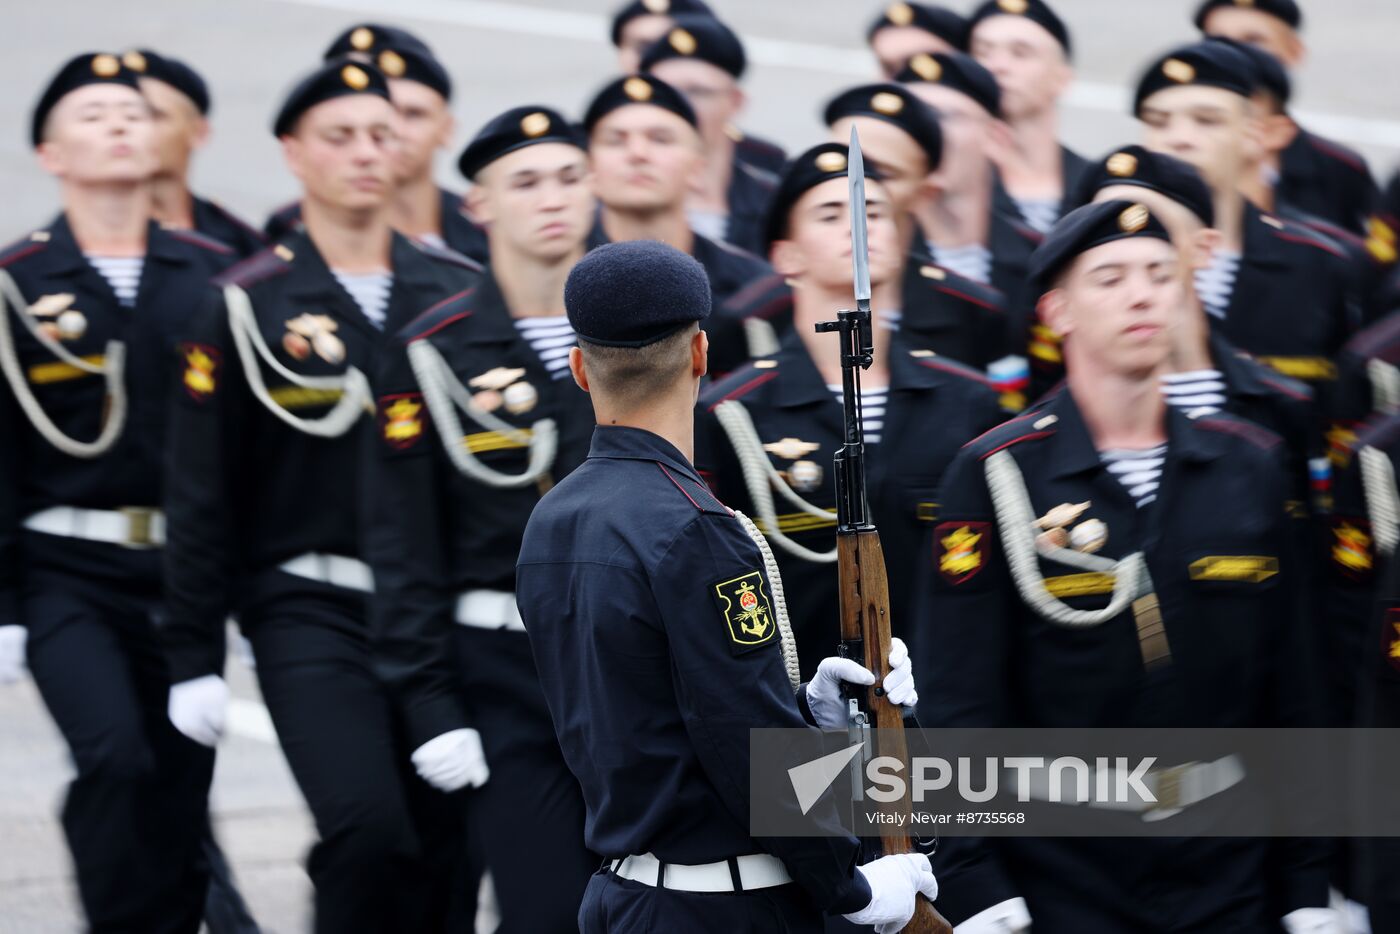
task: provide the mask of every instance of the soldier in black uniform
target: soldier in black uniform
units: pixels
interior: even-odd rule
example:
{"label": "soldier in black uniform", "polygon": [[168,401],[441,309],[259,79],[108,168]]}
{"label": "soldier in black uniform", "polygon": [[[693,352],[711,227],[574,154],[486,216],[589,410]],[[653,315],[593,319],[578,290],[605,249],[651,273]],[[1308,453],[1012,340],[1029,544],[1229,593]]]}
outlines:
{"label": "soldier in black uniform", "polygon": [[156,168],[152,112],[138,87],[138,76],[111,53],[78,55],[55,74],[34,108],[31,139],[42,167],[61,182],[63,214],[0,253],[0,435],[0,630],[12,644],[28,633],[28,662],[41,695],[69,747],[77,772],[63,805],[62,820],[88,925],[94,931],[191,932],[199,930],[208,879],[200,849],[213,756],[174,731],[164,715],[170,678],[155,633],[164,615],[161,568],[164,521],[159,509],[169,361],[189,316],[202,300],[210,277],[236,260],[231,248],[192,231],[166,231],[151,221],[149,181]]}
{"label": "soldier in black uniform", "polygon": [[141,91],[151,105],[155,120],[155,143],[158,165],[151,184],[154,218],[165,226],[178,229],[192,229],[232,247],[240,257],[248,256],[267,245],[263,235],[216,202],[194,195],[187,185],[193,153],[207,142],[209,135],[208,117],[211,101],[206,83],[196,71],[184,62],[146,49],[132,49],[122,55],[123,65],[138,75]]}
{"label": "soldier in black uniform", "polygon": [[872,53],[879,62],[882,80],[893,80],[914,55],[942,52],[966,51],[968,25],[966,18],[948,7],[922,3],[895,2],[888,5],[867,29],[866,39]]}
{"label": "soldier in black uniform", "polygon": [[[1400,505],[1396,464],[1400,457],[1400,415],[1394,411],[1375,414],[1359,427],[1347,466],[1337,473],[1337,508],[1329,544],[1332,587],[1328,595],[1328,624],[1338,634],[1331,661],[1341,678],[1331,687],[1334,701],[1356,726],[1394,729],[1400,725],[1400,561],[1400,530],[1395,509]],[[1400,839],[1374,838],[1357,842],[1361,855],[1355,895],[1368,911],[1370,930],[1376,934],[1394,934],[1400,930]],[[1396,814],[1394,797],[1366,804]]]}
{"label": "soldier in black uniform", "polygon": [[996,207],[1043,234],[1069,208],[1066,200],[1088,162],[1059,141],[1058,103],[1073,79],[1071,39],[1066,25],[1043,0],[987,0],[969,16],[968,53],[994,75],[1000,88],[1000,105],[1011,137],[992,152],[998,170]]}
{"label": "soldier in black uniform", "polygon": [[[1069,382],[1047,403],[973,441],[950,467],[941,490],[939,524],[931,530],[925,612],[919,616],[924,724],[964,727],[1222,727],[1310,725],[1316,718],[1284,503],[1287,496],[1281,442],[1272,432],[1223,412],[1191,416],[1166,404],[1158,387],[1184,300],[1182,279],[1167,231],[1143,205],[1119,199],[1077,208],[1058,223],[1034,258],[1045,321],[1063,336]],[[945,888],[938,907],[963,933],[1033,929],[1037,932],[1267,930],[1279,922],[1292,932],[1330,921],[1324,849],[1299,839],[959,838],[945,841],[937,856]],[[1170,768],[1181,790],[1174,805],[1202,813],[1232,807],[1228,777],[1242,766],[1227,757]]]}
{"label": "soldier in black uniform", "polygon": [[[772,261],[794,287],[794,327],[776,353],[753,362],[704,390],[697,410],[696,467],[720,500],[753,516],[773,547],[783,578],[803,675],[811,675],[834,645],[837,578],[832,572],[835,544],[835,490],[825,470],[844,440],[839,353],[826,336],[815,333],[814,324],[829,317],[852,293],[847,180],[847,146],[830,143],[812,148],[793,161],[783,177],[769,225]],[[869,497],[889,554],[891,613],[895,635],[911,641],[907,596],[912,587],[924,524],[936,520],[936,490],[944,469],[964,443],[1003,420],[997,394],[983,374],[922,348],[911,349],[891,339],[876,311],[875,361],[862,377]],[[872,169],[867,180],[870,273],[875,309],[882,294],[897,288],[902,256],[891,203]]]}
{"label": "soldier in black uniform", "polygon": [[1193,165],[1213,191],[1215,228],[1221,233],[1209,267],[1195,272],[1197,291],[1216,329],[1234,344],[1280,372],[1313,385],[1325,418],[1334,419],[1335,356],[1362,318],[1355,275],[1344,250],[1333,241],[1253,206],[1240,191],[1240,181],[1248,170],[1250,122],[1256,119],[1251,98],[1256,78],[1248,57],[1223,42],[1206,41],[1179,48],[1155,61],[1139,82],[1133,111],[1143,123],[1145,148],[1174,155]]}
{"label": "soldier in black uniform", "polygon": [[[704,159],[695,111],[678,91],[656,77],[635,75],[615,80],[600,90],[587,109],[583,123],[588,139],[594,191],[601,207],[595,242],[648,239],[662,241],[692,255],[706,269],[716,309],[749,286],[781,294],[785,290],[769,264],[755,255],[692,231],[684,208],[689,184],[702,171]],[[752,356],[771,349],[772,329],[766,329],[761,339],[754,338],[741,317],[718,313],[706,326],[713,346],[711,364],[714,375],[730,372]]]}
{"label": "soldier in black uniform", "polygon": [[918,213],[922,204],[940,195],[935,180],[943,159],[945,138],[934,112],[902,85],[880,84],[857,87],[842,92],[826,104],[823,115],[834,141],[849,140],[852,127],[858,131],[869,162],[881,174],[882,186],[888,195],[901,242],[909,245],[900,271],[901,287],[880,309],[885,327],[903,332],[910,348],[932,350],[980,370],[1003,358],[1009,351],[1004,297],[999,290],[938,264],[930,257]]}
{"label": "soldier in black uniform", "polygon": [[[432,169],[436,153],[450,145],[454,123],[450,111],[452,84],[448,72],[424,41],[400,28],[367,22],[347,29],[330,44],[323,58],[328,61],[345,55],[374,64],[389,78],[390,91],[400,119],[395,191],[390,208],[390,224],[400,233],[435,247],[450,249],[482,264],[487,260],[486,234],[469,218],[462,195],[436,186]],[[264,226],[273,240],[301,224],[301,203],[293,202],[273,213]]]}
{"label": "soldier in black uniform", "polygon": [[[1300,128],[1273,170],[1280,199],[1304,211],[1362,235],[1376,199],[1376,186],[1363,157],[1349,148]],[[1290,69],[1298,67],[1305,56],[1305,47],[1300,35],[1301,11],[1294,0],[1204,0],[1197,9],[1194,24],[1207,36],[1228,38],[1266,50]]]}
{"label": "soldier in black uniform", "polygon": [[[922,853],[886,857],[857,868],[860,844],[852,837],[753,839],[749,832],[749,730],[758,727],[803,727],[796,689],[812,720],[827,729],[845,721],[837,684],[844,678],[872,683],[874,675],[845,659],[825,661],[810,685],[796,687],[781,604],[773,605],[774,574],[753,537],[760,534],[714,498],[692,466],[693,409],[706,367],[706,336],[695,325],[711,311],[706,275],[695,261],[663,243],[637,242],[600,246],[574,267],[564,297],[581,345],[569,354],[572,376],[590,395],[598,423],[587,460],[540,501],[526,529],[517,572],[517,599],[565,757],[580,782],[588,812],[587,843],[606,860],[589,883],[578,919],[582,932],[666,932],[822,931],[822,911],[893,932],[909,921],[918,891],[932,898],[938,889]],[[885,686],[895,704],[909,702],[910,665],[893,655]]]}
{"label": "soldier in black uniform", "polygon": [[644,52],[639,71],[654,75],[684,94],[696,114],[705,156],[701,187],[691,194],[687,212],[692,228],[713,240],[723,240],[756,254],[763,250],[763,228],[776,180],[776,176],[739,158],[737,145],[728,130],[747,102],[739,83],[747,64],[743,46],[732,30],[709,15],[677,15],[671,29]]}
{"label": "soldier in black uniform", "polygon": [[[316,890],[316,929],[322,932],[431,930],[440,927],[458,832],[444,798],[406,770],[411,758],[425,778],[439,775],[445,755],[418,754],[395,726],[390,700],[372,669],[367,609],[373,580],[360,551],[360,498],[376,495],[360,480],[360,460],[368,451],[373,392],[365,375],[374,371],[384,340],[421,310],[477,284],[479,270],[457,254],[436,250],[391,232],[386,215],[393,187],[395,118],[384,75],[372,66],[344,59],[325,64],[293,89],[273,124],[289,166],[304,186],[306,233],[295,233],[224,274],[180,347],[169,445],[167,482],[169,622],[161,631],[173,676],[169,717],[187,736],[212,747],[221,733],[227,690],[222,680],[224,619],[232,612],[254,647],[260,687],[288,761],[316,821],[319,838],[307,866]],[[478,761],[463,769],[473,782],[485,776]]]}
{"label": "soldier in black uniform", "polygon": [[[368,558],[375,573],[376,658],[410,732],[410,746],[482,743],[492,777],[470,800],[471,828],[484,847],[502,917],[500,932],[559,932],[575,930],[583,889],[599,860],[583,846],[584,809],[578,786],[561,757],[514,597],[514,565],[527,519],[542,494],[585,458],[593,424],[587,396],[568,378],[567,357],[575,339],[563,311],[564,278],[585,250],[594,212],[582,140],[566,119],[546,107],[517,107],[490,120],[463,152],[459,165],[474,184],[469,199],[490,232],[492,267],[477,288],[434,307],[408,325],[380,364],[378,449],[369,476]],[[549,892],[539,889],[539,840],[551,840]]]}
{"label": "soldier in black uniform", "polygon": [[[1212,414],[1221,410],[1263,426],[1282,438],[1288,451],[1289,513],[1299,519],[1326,508],[1331,474],[1324,446],[1323,422],[1310,387],[1270,369],[1231,345],[1225,335],[1213,330],[1192,282],[1187,285],[1183,313],[1173,334],[1173,350],[1161,384],[1167,403],[1188,413]],[[1130,144],[1089,166],[1070,202],[1076,206],[1092,201],[1135,200],[1145,205],[1167,230],[1187,273],[1208,263],[1213,246],[1218,240],[1210,191],[1192,167],[1173,157]]]}
{"label": "soldier in black uniform", "polygon": [[[713,10],[702,0],[631,0],[616,11],[612,20],[611,39],[617,49],[619,74],[628,75],[644,70],[641,63],[645,52],[668,33],[678,16],[716,18]],[[765,173],[776,174],[783,168],[786,158],[783,148],[768,140],[749,135],[731,122],[724,130],[735,143],[734,155],[740,161]]]}

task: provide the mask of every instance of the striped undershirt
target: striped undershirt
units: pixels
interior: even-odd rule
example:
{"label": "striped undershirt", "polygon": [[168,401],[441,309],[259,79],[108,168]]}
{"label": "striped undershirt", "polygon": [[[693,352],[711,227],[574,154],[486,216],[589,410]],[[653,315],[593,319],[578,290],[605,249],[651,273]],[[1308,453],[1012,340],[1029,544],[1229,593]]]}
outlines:
{"label": "striped undershirt", "polygon": [[722,241],[726,240],[729,229],[730,216],[725,213],[687,209],[686,213],[689,225],[693,231],[701,236],[714,241]]}
{"label": "striped undershirt", "polygon": [[392,273],[387,271],[364,274],[350,274],[331,269],[340,284],[350,295],[361,309],[367,319],[376,327],[383,329],[387,315],[387,308],[393,282]]}
{"label": "striped undershirt", "polygon": [[1221,320],[1225,317],[1233,294],[1241,259],[1241,253],[1229,251],[1216,251],[1212,256],[1210,264],[1205,268],[1196,270],[1194,277],[1197,295],[1209,314]]}
{"label": "striped undershirt", "polygon": [[1109,449],[1098,453],[1109,471],[1123,486],[1134,499],[1138,508],[1146,507],[1157,498],[1167,446],[1163,444],[1149,449]]}
{"label": "striped undershirt", "polygon": [[1164,375],[1161,379],[1161,388],[1167,405],[1180,409],[1191,418],[1219,413],[1227,401],[1225,394],[1226,387],[1221,372],[1212,368]]}
{"label": "striped undershirt", "polygon": [[122,306],[133,307],[137,297],[145,256],[121,257],[84,253],[85,257],[110,285]]}
{"label": "striped undershirt", "polygon": [[569,375],[568,358],[570,349],[577,344],[576,335],[566,316],[539,316],[514,319],[515,328],[536,353],[553,379],[562,379]]}
{"label": "striped undershirt", "polygon": [[988,285],[991,279],[992,257],[990,249],[982,243],[953,248],[940,247],[931,242],[927,244],[935,263],[963,277]]}
{"label": "striped undershirt", "polygon": [[[888,398],[888,387],[871,388],[861,387],[861,419],[864,441],[869,444],[880,443]],[[838,403],[844,404],[843,386],[828,384],[828,389],[832,392]]]}
{"label": "striped undershirt", "polygon": [[1060,217],[1061,203],[1059,199],[1018,199],[1014,200],[1020,212],[1030,227],[1043,234],[1048,232]]}

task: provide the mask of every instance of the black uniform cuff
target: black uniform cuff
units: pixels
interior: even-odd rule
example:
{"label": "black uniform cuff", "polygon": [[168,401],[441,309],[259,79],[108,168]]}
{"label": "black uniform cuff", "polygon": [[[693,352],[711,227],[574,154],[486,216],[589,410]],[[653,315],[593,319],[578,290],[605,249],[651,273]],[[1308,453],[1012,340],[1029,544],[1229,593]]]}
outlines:
{"label": "black uniform cuff", "polygon": [[406,730],[411,748],[415,750],[430,740],[451,731],[471,727],[470,720],[455,698],[440,697],[420,702],[405,710],[404,714]]}

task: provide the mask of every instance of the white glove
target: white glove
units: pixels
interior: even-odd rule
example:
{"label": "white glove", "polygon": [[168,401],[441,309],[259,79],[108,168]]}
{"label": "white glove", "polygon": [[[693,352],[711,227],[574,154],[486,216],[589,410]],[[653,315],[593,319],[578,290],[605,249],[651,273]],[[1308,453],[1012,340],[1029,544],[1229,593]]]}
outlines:
{"label": "white glove", "polygon": [[[829,657],[821,661],[812,681],[808,683],[806,695],[809,708],[818,727],[824,730],[838,730],[847,726],[847,702],[842,696],[842,682],[868,686],[876,681],[874,674],[851,658]],[[912,673],[912,665],[905,645],[900,638],[892,638],[889,659],[890,670],[882,685],[890,702],[902,706],[914,706],[918,700]]]}
{"label": "white glove", "polygon": [[1018,934],[1031,929],[1031,919],[1027,905],[1023,898],[1016,897],[994,905],[968,918],[954,928],[954,934]]}
{"label": "white glove", "polygon": [[914,915],[917,895],[922,894],[931,901],[937,898],[938,886],[928,859],[924,854],[910,853],[882,857],[857,869],[866,879],[872,891],[871,901],[864,909],[842,916],[855,925],[873,925],[877,934],[894,934],[904,928]]}
{"label": "white glove", "polygon": [[466,786],[479,787],[489,779],[490,772],[486,762],[479,732],[475,729],[463,728],[446,732],[424,743],[412,753],[411,760],[420,777],[435,788],[445,792],[453,792]]}
{"label": "white glove", "polygon": [[168,716],[173,725],[183,734],[196,742],[209,747],[216,746],[224,730],[229,693],[226,682],[218,675],[210,674],[175,684],[170,689],[168,705]]}
{"label": "white glove", "polygon": [[27,630],[23,625],[0,625],[0,684],[16,683],[23,677],[26,670],[26,652]]}
{"label": "white glove", "polygon": [[1282,917],[1283,925],[1288,934],[1346,934],[1348,927],[1344,922],[1341,913],[1331,908],[1321,907],[1298,908]]}

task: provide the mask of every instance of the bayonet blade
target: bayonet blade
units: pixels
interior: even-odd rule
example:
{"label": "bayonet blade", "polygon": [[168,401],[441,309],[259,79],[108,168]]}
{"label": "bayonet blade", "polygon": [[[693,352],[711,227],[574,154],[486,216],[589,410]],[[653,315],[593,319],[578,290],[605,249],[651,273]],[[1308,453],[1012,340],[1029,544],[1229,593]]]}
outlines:
{"label": "bayonet blade", "polygon": [[852,126],[848,162],[848,177],[850,200],[849,208],[851,217],[854,290],[858,308],[862,302],[868,303],[871,297],[868,257],[868,242],[863,159],[856,128]]}

